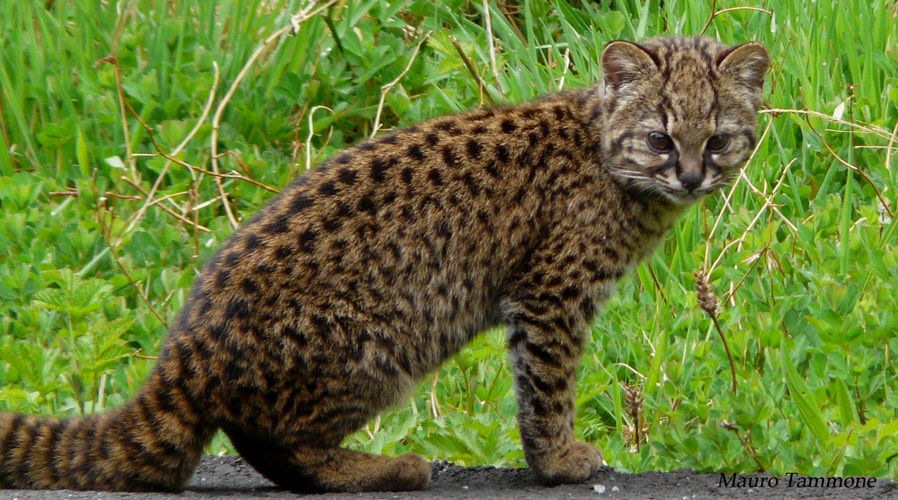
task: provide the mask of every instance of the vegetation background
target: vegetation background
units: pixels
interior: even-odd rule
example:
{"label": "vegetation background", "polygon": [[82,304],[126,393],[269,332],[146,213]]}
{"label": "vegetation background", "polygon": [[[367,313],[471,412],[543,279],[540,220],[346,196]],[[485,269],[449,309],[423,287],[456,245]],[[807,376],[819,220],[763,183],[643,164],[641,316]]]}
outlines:
{"label": "vegetation background", "polygon": [[[405,0],[131,1],[19,0],[0,4],[0,410],[74,416],[120,405],[140,386],[199,269],[237,224],[293,179],[347,145],[430,117],[482,106],[516,102],[559,89],[586,85],[600,77],[599,54],[607,40],[705,32],[730,44],[757,39],[768,46],[773,62],[759,148],[734,188],[691,209],[657,255],[624,281],[596,324],[579,378],[577,430],[602,449],[610,465],[625,471],[689,468],[706,471],[898,476],[898,375],[893,350],[898,351],[898,217],[898,7],[894,0],[658,1]],[[463,464],[524,465],[516,428],[513,389],[501,331],[488,332],[422,384],[411,402],[390,412],[347,440],[350,447],[394,454],[410,451]],[[211,445],[210,453],[232,452],[223,436]]]}

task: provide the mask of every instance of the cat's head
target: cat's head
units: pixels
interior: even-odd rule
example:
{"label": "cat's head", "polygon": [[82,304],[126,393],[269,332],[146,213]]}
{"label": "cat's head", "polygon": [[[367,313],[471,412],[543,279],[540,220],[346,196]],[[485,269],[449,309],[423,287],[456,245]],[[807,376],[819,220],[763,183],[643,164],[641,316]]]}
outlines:
{"label": "cat's head", "polygon": [[768,53],[761,44],[751,43],[730,47],[708,38],[657,38],[638,44],[617,40],[606,46],[602,55],[604,87],[602,123],[597,124],[601,130],[603,164],[625,186],[645,195],[662,198],[679,205],[689,204],[730,182],[752,153],[757,139],[757,111],[763,100],[763,81],[769,65]]}

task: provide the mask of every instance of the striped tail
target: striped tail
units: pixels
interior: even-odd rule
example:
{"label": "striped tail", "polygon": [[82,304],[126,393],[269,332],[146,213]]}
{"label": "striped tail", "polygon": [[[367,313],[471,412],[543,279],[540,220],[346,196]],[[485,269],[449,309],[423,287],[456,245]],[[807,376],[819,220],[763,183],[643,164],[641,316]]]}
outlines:
{"label": "striped tail", "polygon": [[174,398],[183,394],[162,381],[161,370],[157,369],[141,392],[124,407],[102,414],[84,418],[66,419],[45,418],[0,412],[0,487],[11,488],[135,491],[181,491],[190,477],[214,431],[184,398]]}

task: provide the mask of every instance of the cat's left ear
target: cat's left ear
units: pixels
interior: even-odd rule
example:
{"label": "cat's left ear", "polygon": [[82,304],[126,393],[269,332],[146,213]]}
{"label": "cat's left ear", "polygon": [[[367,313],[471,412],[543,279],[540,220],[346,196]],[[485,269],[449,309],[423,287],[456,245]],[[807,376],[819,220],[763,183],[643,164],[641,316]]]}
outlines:
{"label": "cat's left ear", "polygon": [[721,73],[725,74],[744,84],[753,91],[760,91],[763,86],[765,76],[770,64],[770,59],[765,47],[759,43],[752,42],[733,47],[718,59],[718,67]]}

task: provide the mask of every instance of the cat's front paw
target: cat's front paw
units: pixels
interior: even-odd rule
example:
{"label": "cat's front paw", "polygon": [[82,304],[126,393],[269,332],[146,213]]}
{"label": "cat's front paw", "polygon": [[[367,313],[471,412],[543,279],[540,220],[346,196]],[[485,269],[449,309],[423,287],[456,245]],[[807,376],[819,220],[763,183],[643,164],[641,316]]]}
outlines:
{"label": "cat's front paw", "polygon": [[568,446],[552,450],[531,465],[542,482],[548,485],[583,482],[588,479],[604,465],[603,457],[599,449],[592,445],[579,441],[573,441]]}

